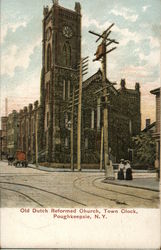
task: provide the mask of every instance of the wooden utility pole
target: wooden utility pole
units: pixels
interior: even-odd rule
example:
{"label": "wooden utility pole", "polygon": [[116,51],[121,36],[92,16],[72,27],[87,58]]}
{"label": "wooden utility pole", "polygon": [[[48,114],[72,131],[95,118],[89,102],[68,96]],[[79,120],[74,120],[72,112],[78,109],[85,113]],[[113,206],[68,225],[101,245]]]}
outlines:
{"label": "wooden utility pole", "polygon": [[36,163],[36,167],[38,167],[38,140],[37,131],[38,133],[37,129],[38,131],[37,127],[38,129],[38,123],[37,125],[38,121],[38,116],[37,118],[38,114],[38,112],[37,114],[38,110],[36,110],[36,116],[35,131],[35,145],[36,143],[35,148],[35,153]]}
{"label": "wooden utility pole", "polygon": [[77,167],[78,171],[81,171],[81,125],[82,109],[82,84],[83,76],[87,74],[88,66],[87,61],[88,63],[88,56],[84,58],[81,58],[79,68],[79,89],[78,106],[78,113],[77,130]]}
{"label": "wooden utility pole", "polygon": [[[106,173],[106,178],[109,179],[114,179],[113,170],[112,164],[110,164],[109,153],[109,147],[108,143],[109,141],[109,137],[108,130],[109,132],[108,125],[109,122],[108,117],[108,106],[109,102],[108,99],[108,95],[107,88],[109,87],[106,82],[107,76],[106,68],[107,66],[107,55],[105,54],[109,53],[115,49],[117,48],[115,47],[113,48],[108,51],[107,52],[106,47],[110,45],[112,43],[119,43],[114,40],[109,39],[108,37],[112,31],[110,31],[111,27],[115,24],[111,24],[101,35],[95,32],[91,31],[88,32],[91,33],[94,35],[98,36],[96,42],[102,39],[102,41],[97,50],[95,54],[97,56],[96,57],[93,61],[102,59],[102,89],[99,91],[97,92],[103,92],[103,97],[105,98],[104,102],[103,119],[103,132],[101,132],[101,140],[100,169],[102,169],[102,142],[104,145],[104,161]],[[102,133],[104,133],[103,138],[102,140]],[[108,43],[105,42],[108,41]]]}
{"label": "wooden utility pole", "polygon": [[72,104],[71,119],[71,170],[74,171],[74,110],[75,94],[75,82],[73,82],[73,91],[72,100]]}
{"label": "wooden utility pole", "polygon": [[82,59],[80,60],[79,77],[79,89],[78,106],[78,113],[77,130],[77,167],[78,171],[81,171],[81,115],[82,111],[81,113],[82,103]]}
{"label": "wooden utility pole", "polygon": [[100,156],[100,170],[104,169],[103,168],[103,147],[104,139],[103,141],[104,135],[103,127],[102,125],[101,132],[101,143]]}

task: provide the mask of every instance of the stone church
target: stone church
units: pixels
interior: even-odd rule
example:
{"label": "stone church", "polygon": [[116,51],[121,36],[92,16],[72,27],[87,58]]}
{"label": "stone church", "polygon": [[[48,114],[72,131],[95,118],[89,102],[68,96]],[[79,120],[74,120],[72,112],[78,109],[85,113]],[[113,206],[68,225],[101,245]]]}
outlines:
{"label": "stone church", "polygon": [[[79,86],[78,73],[77,66],[81,58],[81,8],[80,3],[75,3],[74,11],[67,9],[59,5],[58,1],[53,1],[53,5],[51,9],[44,7],[43,15],[42,44],[42,67],[40,89],[40,103],[36,102],[33,108],[31,104],[19,112],[18,141],[18,147],[26,152],[29,161],[35,162],[35,154],[38,149],[38,162],[66,163],[70,163],[70,132],[71,111],[68,107],[73,93],[73,89],[78,90]],[[140,101],[140,90],[139,83],[136,83],[135,89],[127,89],[125,79],[121,79],[120,86],[117,90],[114,86],[109,90],[108,125],[110,156],[113,162],[118,162],[121,158],[132,159],[132,143],[131,138],[140,132],[141,124]],[[102,87],[102,74],[100,68],[96,73],[83,82],[82,97],[82,116],[81,151],[82,163],[97,164],[100,160],[101,134],[103,124],[103,113],[104,103],[103,96],[94,94]],[[76,104],[73,121],[74,127],[74,161],[76,164],[77,156],[77,120],[78,114]],[[107,85],[111,82],[107,78]],[[38,143],[36,150],[36,139]]]}

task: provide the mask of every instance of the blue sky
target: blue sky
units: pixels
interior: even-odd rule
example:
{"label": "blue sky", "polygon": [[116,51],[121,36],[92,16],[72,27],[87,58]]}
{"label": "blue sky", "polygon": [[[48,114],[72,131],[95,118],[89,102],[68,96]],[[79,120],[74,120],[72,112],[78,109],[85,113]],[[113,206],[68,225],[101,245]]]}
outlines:
{"label": "blue sky", "polygon": [[[89,73],[87,77],[96,72],[101,66],[99,62],[92,62],[97,44],[95,43],[96,37],[88,33],[89,29],[100,33],[112,23],[115,23],[110,36],[111,38],[115,38],[119,43],[116,50],[109,54],[108,58],[107,71],[108,78],[112,81],[117,81],[119,88],[120,79],[125,78],[127,83],[127,87],[134,88],[135,82],[139,82],[141,86],[142,100],[141,104],[142,108],[142,120],[144,121],[146,117],[150,117],[153,121],[155,118],[155,97],[149,93],[150,90],[160,86],[160,51],[161,29],[161,0],[81,0],[82,12],[82,56],[90,56],[89,69]],[[13,109],[20,109],[39,98],[40,75],[41,67],[41,39],[43,8],[44,5],[52,5],[52,0],[1,0],[1,95],[1,107],[0,116],[4,115],[4,99],[8,96],[8,108],[10,112]],[[74,9],[75,0],[59,0],[59,4],[67,8]]]}

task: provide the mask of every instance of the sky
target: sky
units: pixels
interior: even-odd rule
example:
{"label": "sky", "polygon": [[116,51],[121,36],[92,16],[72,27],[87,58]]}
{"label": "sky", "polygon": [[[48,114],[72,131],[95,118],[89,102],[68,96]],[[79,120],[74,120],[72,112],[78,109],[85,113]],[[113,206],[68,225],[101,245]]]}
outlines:
{"label": "sky", "polygon": [[[136,82],[139,82],[141,87],[141,101],[142,127],[144,127],[146,117],[151,119],[151,121],[155,121],[155,96],[150,94],[150,90],[154,89],[160,86],[161,58],[161,0],[80,0],[82,11],[82,56],[89,56],[89,72],[86,79],[96,72],[101,66],[100,62],[93,62],[95,52],[97,48],[96,37],[92,35],[87,31],[91,30],[101,33],[111,24],[114,23],[110,37],[116,39],[119,43],[116,50],[108,54],[107,61],[107,76],[109,80],[118,82],[116,88],[119,88],[121,78],[125,78],[127,88],[134,88]],[[41,44],[42,38],[42,28],[43,6],[52,6],[52,0],[0,0],[1,6],[1,22],[0,57],[1,61],[0,80],[0,117],[5,115],[5,98],[8,98],[8,110],[9,114],[14,108],[18,111],[25,106],[39,99],[40,93],[40,76],[42,61],[42,48]],[[59,4],[67,8],[74,9],[75,1],[71,0],[59,0]]]}

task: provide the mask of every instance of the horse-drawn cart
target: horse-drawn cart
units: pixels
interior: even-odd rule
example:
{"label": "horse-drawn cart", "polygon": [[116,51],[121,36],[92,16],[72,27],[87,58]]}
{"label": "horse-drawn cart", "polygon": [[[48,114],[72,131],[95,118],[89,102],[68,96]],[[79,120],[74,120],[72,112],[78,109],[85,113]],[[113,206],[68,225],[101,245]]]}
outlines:
{"label": "horse-drawn cart", "polygon": [[13,164],[17,167],[18,166],[27,167],[28,165],[28,163],[26,159],[26,155],[25,152],[18,150],[20,151],[16,151],[15,158],[15,160]]}

